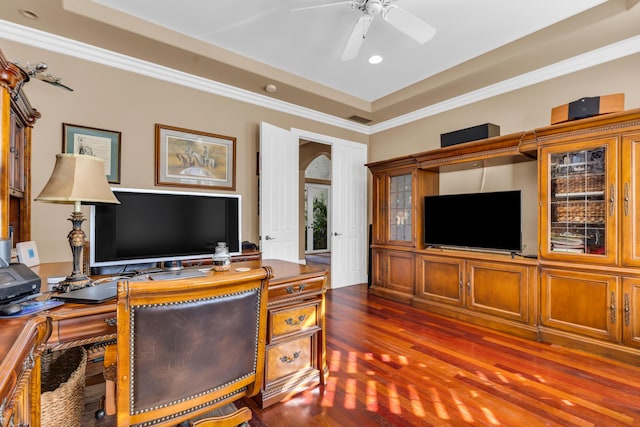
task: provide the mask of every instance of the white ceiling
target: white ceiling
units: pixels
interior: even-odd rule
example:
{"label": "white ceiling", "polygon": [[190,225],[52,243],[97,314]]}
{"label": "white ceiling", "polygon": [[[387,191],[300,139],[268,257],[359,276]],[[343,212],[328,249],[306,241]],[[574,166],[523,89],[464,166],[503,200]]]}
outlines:
{"label": "white ceiling", "polygon": [[[605,2],[601,0],[397,0],[395,4],[417,16],[437,29],[436,37],[422,46],[376,16],[357,58],[345,62],[339,57],[354,24],[361,13],[346,3],[300,11],[291,9],[339,2],[336,0],[153,0],[91,0],[101,5],[224,49],[369,102],[379,99],[432,76]],[[368,65],[367,58],[373,54],[383,55],[384,61],[377,65]],[[137,32],[136,26],[129,26],[127,30]]]}

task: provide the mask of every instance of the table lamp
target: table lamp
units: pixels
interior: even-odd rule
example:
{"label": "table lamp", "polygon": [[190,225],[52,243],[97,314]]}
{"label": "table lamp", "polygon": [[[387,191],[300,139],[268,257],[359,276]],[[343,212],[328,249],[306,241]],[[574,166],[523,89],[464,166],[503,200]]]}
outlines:
{"label": "table lamp", "polygon": [[56,290],[66,292],[92,285],[92,281],[82,272],[81,255],[86,235],[81,228],[81,224],[85,219],[81,210],[81,204],[120,203],[110,189],[105,172],[104,161],[97,157],[87,155],[69,154],[57,154],[56,161],[52,174],[44,188],[34,200],[44,202],[74,204],[74,210],[69,219],[72,223],[73,227],[68,236],[73,258],[73,270],[71,274],[58,284]]}

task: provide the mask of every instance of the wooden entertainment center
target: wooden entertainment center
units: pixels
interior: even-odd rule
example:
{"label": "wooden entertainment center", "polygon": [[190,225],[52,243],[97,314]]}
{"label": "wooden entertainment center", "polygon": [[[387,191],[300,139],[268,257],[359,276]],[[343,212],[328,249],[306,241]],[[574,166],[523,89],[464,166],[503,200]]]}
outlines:
{"label": "wooden entertainment center", "polygon": [[[640,183],[640,109],[592,117],[367,164],[373,179],[372,273],[370,292],[441,314],[528,338],[572,347],[635,364],[640,356],[640,200],[637,196]],[[440,173],[517,163],[538,162],[537,257],[426,247],[423,242],[424,196],[438,194]]]}

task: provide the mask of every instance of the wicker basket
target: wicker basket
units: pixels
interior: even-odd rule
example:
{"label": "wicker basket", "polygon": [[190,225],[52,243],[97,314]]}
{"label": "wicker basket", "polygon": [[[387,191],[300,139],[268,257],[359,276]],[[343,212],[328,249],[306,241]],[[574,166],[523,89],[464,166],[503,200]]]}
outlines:
{"label": "wicker basket", "polygon": [[67,427],[80,426],[84,407],[85,372],[87,360],[86,350],[82,347],[76,347],[68,349],[43,354],[41,359],[42,371],[41,394],[41,426],[46,427]]}
{"label": "wicker basket", "polygon": [[581,223],[603,223],[605,220],[605,204],[601,201],[587,202],[587,203],[580,201],[578,202],[570,202],[557,206],[557,217],[556,221],[560,222]]}
{"label": "wicker basket", "polygon": [[582,175],[577,175],[571,176],[560,177],[555,179],[555,194],[578,193],[587,192],[604,191],[604,176],[600,175],[590,175],[586,176]]}

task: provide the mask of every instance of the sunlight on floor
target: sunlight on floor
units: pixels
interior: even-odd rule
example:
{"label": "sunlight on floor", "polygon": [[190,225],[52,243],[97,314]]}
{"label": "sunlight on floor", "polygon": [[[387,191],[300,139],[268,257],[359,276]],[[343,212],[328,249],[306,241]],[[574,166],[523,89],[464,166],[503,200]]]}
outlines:
{"label": "sunlight on floor", "polygon": [[[487,395],[481,388],[467,387],[460,388],[460,379],[493,387],[503,385],[507,386],[516,380],[520,380],[524,383],[534,381],[540,384],[546,383],[542,375],[526,377],[519,373],[500,370],[488,370],[478,369],[473,372],[462,370],[452,372],[437,364],[422,361],[414,363],[408,356],[395,354],[333,350],[327,356],[330,375],[322,392],[321,406],[327,408],[339,405],[349,410],[358,410],[358,405],[364,405],[367,412],[383,414],[387,412],[396,416],[403,416],[403,411],[410,411],[412,416],[429,422],[433,421],[475,423],[495,425],[502,425],[495,411],[479,403],[486,402]],[[425,384],[407,384],[402,382],[401,370],[406,368],[425,371],[424,380],[426,384],[434,384],[425,395]],[[398,379],[382,377],[375,367],[376,362],[383,362],[398,372]],[[570,407],[573,403],[565,399],[562,404]],[[362,381],[363,374],[368,378]]]}
{"label": "sunlight on floor", "polygon": [[[406,356],[400,355],[381,354],[349,352],[345,355],[340,350],[333,350],[328,359],[329,371],[337,375],[330,375],[325,387],[321,405],[325,407],[332,407],[335,403],[336,393],[339,381],[344,381],[344,387],[345,393],[343,405],[345,409],[356,410],[358,401],[358,381],[354,378],[341,379],[337,376],[342,372],[351,375],[357,374],[360,370],[368,376],[377,377],[376,371],[367,367],[361,367],[358,362],[370,362],[378,359],[386,363],[394,364],[399,367],[410,366],[410,360]],[[402,400],[407,399],[399,393],[397,384],[393,382],[385,382],[374,379],[369,379],[364,386],[364,402],[367,411],[377,413],[380,409],[380,399],[386,400],[386,405],[391,413],[397,415],[402,415]],[[438,390],[434,386],[430,390],[430,395],[428,399],[421,398],[418,387],[414,384],[408,384],[406,387],[411,410],[416,417],[423,418],[428,416],[424,401],[429,401],[433,406],[433,411],[438,418],[444,420],[450,420],[451,416],[447,413],[446,406],[442,401]],[[472,423],[474,420],[468,408],[453,390],[450,390],[451,397],[459,411],[461,417],[465,422]],[[483,412],[491,424],[499,424],[492,412],[483,407]],[[483,372],[476,372],[478,376],[484,380],[488,381]],[[426,365],[421,363],[419,367],[426,368]],[[501,380],[507,382],[506,378],[502,375]]]}

